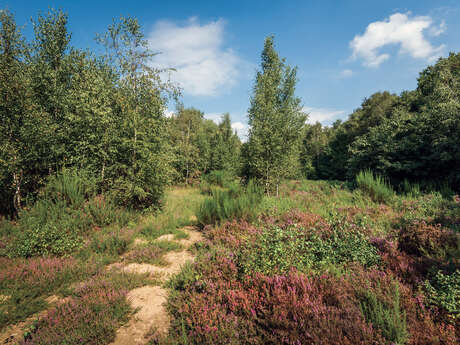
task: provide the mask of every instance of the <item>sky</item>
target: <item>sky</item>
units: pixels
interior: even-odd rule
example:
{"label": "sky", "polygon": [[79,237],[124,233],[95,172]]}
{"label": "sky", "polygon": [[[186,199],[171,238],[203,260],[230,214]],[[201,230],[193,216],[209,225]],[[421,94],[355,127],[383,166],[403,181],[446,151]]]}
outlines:
{"label": "sky", "polygon": [[[7,8],[14,14],[18,25],[24,25],[23,32],[28,38],[33,36],[30,18],[35,18],[39,11],[46,12],[49,7],[62,9],[69,14],[69,30],[72,34],[72,45],[78,48],[96,50],[100,49],[94,41],[95,34],[104,32],[113,19],[121,15],[137,17],[143,28],[151,50],[161,53],[152,62],[155,66],[176,68],[172,77],[182,88],[182,102],[187,107],[194,107],[204,112],[205,116],[218,122],[222,113],[230,113],[233,125],[243,139],[247,130],[247,116],[255,75],[260,65],[260,57],[265,37],[274,35],[276,48],[280,56],[286,58],[287,64],[298,67],[298,81],[296,95],[301,98],[304,110],[309,113],[309,121],[329,125],[338,119],[345,119],[367,97],[376,92],[387,90],[394,93],[414,89],[420,72],[439,58],[460,50],[460,0],[377,1],[369,0],[328,1],[260,0],[232,1],[116,1],[46,1],[0,0],[0,8]],[[169,109],[174,112],[174,103]]]}

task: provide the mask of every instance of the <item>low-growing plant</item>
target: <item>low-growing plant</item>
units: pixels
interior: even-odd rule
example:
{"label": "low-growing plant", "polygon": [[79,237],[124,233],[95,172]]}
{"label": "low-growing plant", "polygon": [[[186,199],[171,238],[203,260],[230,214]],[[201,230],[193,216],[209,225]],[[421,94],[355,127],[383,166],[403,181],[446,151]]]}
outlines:
{"label": "low-growing plant", "polygon": [[402,224],[399,234],[399,248],[406,253],[419,256],[423,256],[440,260],[447,261],[452,258],[457,258],[460,251],[460,234],[454,232],[439,225],[434,225],[428,224],[424,221],[416,220],[407,224]]}
{"label": "low-growing plant", "polygon": [[13,260],[3,258],[0,262],[0,295],[10,296],[4,303],[0,303],[0,329],[4,326],[23,319],[45,308],[47,304],[44,299],[51,294],[55,294],[64,287],[74,282],[94,274],[98,269],[97,265],[93,264],[83,264],[72,258],[43,258],[17,259]]}
{"label": "low-growing plant", "polygon": [[59,174],[50,178],[39,199],[30,208],[20,211],[15,238],[8,245],[8,255],[12,257],[28,257],[40,255],[53,255],[62,256],[74,252],[83,245],[83,239],[92,228],[115,224],[123,226],[136,216],[134,212],[118,209],[112,202],[102,195],[94,195],[93,191],[96,187],[90,184],[92,180],[77,173],[64,170]]}
{"label": "low-growing plant", "polygon": [[359,188],[370,196],[373,201],[381,203],[389,203],[394,196],[394,192],[391,186],[387,180],[380,175],[376,174],[369,170],[360,171],[356,177],[356,183]]}
{"label": "low-growing plant", "polygon": [[128,245],[128,239],[121,237],[119,233],[110,233],[103,237],[94,237],[90,245],[90,250],[95,253],[102,254],[115,255],[115,256],[123,254],[126,250]]}
{"label": "low-growing plant", "polygon": [[398,284],[395,282],[394,287],[393,300],[391,306],[379,301],[376,295],[372,290],[368,290],[362,295],[360,304],[362,312],[368,322],[370,323],[381,332],[384,337],[393,344],[402,345],[406,344],[408,337],[406,318],[405,312],[401,310]]}
{"label": "low-growing plant", "polygon": [[20,342],[21,345],[34,344],[40,345],[83,344],[95,344],[108,343],[115,339],[115,331],[124,323],[128,320],[128,317],[131,312],[131,308],[126,298],[126,290],[116,288],[109,283],[102,282],[93,286],[88,286],[80,290],[77,296],[72,297],[69,301],[59,305],[49,311],[47,315],[38,320],[34,329],[28,333],[24,340]]}
{"label": "low-growing plant", "polygon": [[428,304],[439,308],[443,313],[447,314],[447,318],[454,322],[460,318],[460,270],[456,269],[452,274],[445,274],[441,271],[438,271],[433,277],[433,278],[425,282],[425,290]]}

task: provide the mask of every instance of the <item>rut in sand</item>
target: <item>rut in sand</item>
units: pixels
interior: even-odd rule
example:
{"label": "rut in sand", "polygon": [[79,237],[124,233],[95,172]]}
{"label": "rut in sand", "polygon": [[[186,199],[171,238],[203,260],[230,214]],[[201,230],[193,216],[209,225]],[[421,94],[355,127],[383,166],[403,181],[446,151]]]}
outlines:
{"label": "rut in sand", "polygon": [[[169,293],[167,289],[157,286],[144,286],[131,290],[128,294],[128,299],[136,312],[128,323],[117,331],[115,341],[110,345],[137,345],[145,343],[145,338],[153,327],[161,335],[167,334],[169,327],[170,320],[165,305]],[[195,243],[203,239],[202,235],[193,227],[186,227],[181,229],[188,234],[190,238],[175,241],[185,246],[183,250],[179,252],[167,252],[164,257],[168,264],[165,266],[159,266],[148,264],[141,264],[133,263],[126,265],[118,264],[112,265],[111,269],[118,269],[122,271],[134,273],[149,273],[157,275],[160,274],[164,283],[170,276],[178,273],[183,265],[194,260],[194,257],[187,249]],[[156,240],[173,240],[173,236],[169,235],[163,235]]]}

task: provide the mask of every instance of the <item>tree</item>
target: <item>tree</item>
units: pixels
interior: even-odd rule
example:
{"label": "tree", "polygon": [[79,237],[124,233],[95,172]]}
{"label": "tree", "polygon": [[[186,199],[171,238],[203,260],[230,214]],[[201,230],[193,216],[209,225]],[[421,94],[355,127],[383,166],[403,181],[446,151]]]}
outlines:
{"label": "tree", "polygon": [[274,48],[273,37],[267,37],[261,57],[261,70],[257,74],[250,106],[248,113],[250,126],[245,161],[247,178],[254,178],[263,182],[268,193],[276,187],[277,191],[281,179],[293,174],[296,167],[293,163],[298,161],[298,155],[295,160],[291,157],[297,154],[298,143],[300,136],[301,130],[306,120],[306,116],[302,111],[300,98],[295,97],[296,69],[286,65],[284,59],[280,59]]}
{"label": "tree", "polygon": [[31,105],[28,84],[28,71],[25,61],[27,49],[20,32],[16,25],[13,15],[9,11],[1,10],[0,15],[0,99],[0,199],[0,214],[10,214],[14,212],[18,212],[21,207],[23,197],[25,156],[28,146],[25,128],[29,125]]}
{"label": "tree", "polygon": [[107,48],[107,58],[117,75],[115,95],[115,107],[114,111],[120,120],[116,123],[117,143],[117,150],[113,159],[114,163],[106,173],[112,178],[117,198],[122,204],[138,208],[157,207],[163,194],[164,187],[168,181],[169,161],[166,148],[166,120],[164,114],[165,106],[169,98],[175,98],[178,94],[178,89],[168,82],[164,83],[160,77],[162,71],[151,67],[151,60],[154,55],[149,49],[140,25],[135,18],[121,17],[110,25],[106,33],[97,37],[98,41]]}
{"label": "tree", "polygon": [[223,114],[217,130],[212,140],[212,148],[213,146],[210,170],[224,170],[229,172],[233,175],[235,175],[239,172],[240,150],[241,143],[237,135],[232,128],[231,125],[230,115],[227,113]]}
{"label": "tree", "polygon": [[391,117],[384,120],[377,126],[371,128],[368,133],[357,138],[350,147],[349,171],[351,175],[362,169],[371,168],[388,177],[396,184],[406,179],[411,181],[432,184],[447,182],[458,191],[460,187],[460,146],[459,142],[460,130],[460,54],[450,54],[448,58],[441,58],[434,66],[430,66],[420,73],[416,93],[404,93],[401,97],[401,106],[394,109]]}

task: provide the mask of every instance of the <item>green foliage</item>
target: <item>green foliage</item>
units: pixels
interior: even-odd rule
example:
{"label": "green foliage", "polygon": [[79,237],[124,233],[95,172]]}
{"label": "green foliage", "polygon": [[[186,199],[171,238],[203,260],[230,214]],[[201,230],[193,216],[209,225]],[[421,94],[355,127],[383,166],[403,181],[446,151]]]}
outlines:
{"label": "green foliage", "polygon": [[263,197],[263,190],[255,183],[250,181],[246,187],[236,186],[229,190],[213,189],[211,198],[204,201],[197,213],[198,222],[203,226],[209,224],[217,224],[229,219],[245,219],[249,220],[254,219],[257,215],[257,208]]}
{"label": "green foliage", "polygon": [[301,107],[299,98],[295,97],[295,85],[297,81],[297,70],[286,65],[283,59],[280,59],[274,48],[273,37],[266,37],[261,57],[261,70],[257,74],[250,108],[248,112],[250,129],[247,144],[244,150],[244,173],[247,179],[255,179],[264,184],[265,190],[269,192],[279,186],[281,179],[298,175],[297,171],[301,169],[298,163],[300,133],[306,119]]}
{"label": "green foliage", "polygon": [[206,174],[203,178],[203,180],[212,185],[214,185],[219,186],[223,188],[227,188],[234,182],[235,178],[236,177],[229,172],[230,171],[224,170],[214,170]]}
{"label": "green foliage", "polygon": [[388,182],[381,176],[370,171],[371,170],[366,170],[358,173],[356,177],[356,181],[357,185],[363,192],[367,194],[371,197],[373,201],[381,203],[389,203],[394,195],[394,191]]}
{"label": "green foliage", "polygon": [[90,250],[95,253],[101,254],[105,254],[117,256],[123,254],[126,250],[128,246],[128,241],[116,233],[112,233],[107,236],[101,238],[97,237],[94,238],[90,245]]}
{"label": "green foliage", "polygon": [[55,176],[50,177],[49,181],[43,189],[37,202],[29,209],[23,211],[19,214],[18,227],[14,241],[9,245],[9,256],[29,257],[39,255],[56,255],[60,256],[71,253],[83,245],[83,237],[93,226],[105,226],[110,224],[125,225],[134,215],[126,211],[117,209],[111,201],[99,196],[94,195],[95,186],[91,180],[87,178],[84,172],[65,170]]}
{"label": "green foliage", "polygon": [[231,127],[231,122],[228,114],[223,114],[221,123],[217,125],[213,121],[205,119],[203,112],[193,108],[186,108],[180,107],[171,120],[170,133],[172,146],[175,156],[173,164],[178,174],[177,181],[182,182],[191,183],[201,175],[206,174],[215,170],[224,170],[225,174],[234,175],[239,171],[240,141],[238,137]]}
{"label": "green foliage", "polygon": [[318,271],[326,268],[334,270],[339,270],[352,262],[357,262],[366,267],[370,267],[379,264],[380,258],[375,248],[371,245],[366,237],[358,232],[353,232],[338,222],[329,236],[324,238],[317,234],[314,229],[307,229],[294,225],[282,228],[277,226],[264,229],[261,235],[240,254],[240,261],[242,272],[247,275],[257,271],[268,275],[281,274],[288,272],[292,267],[303,272]]}
{"label": "green foliage", "polygon": [[425,290],[428,304],[440,308],[443,312],[447,313],[450,318],[455,321],[460,317],[460,270],[456,269],[452,274],[445,274],[441,271],[438,271],[431,280],[425,282]]}
{"label": "green foliage", "polygon": [[371,290],[367,290],[361,298],[361,310],[367,321],[382,332],[382,334],[386,339],[394,344],[403,345],[407,342],[409,334],[407,330],[406,317],[405,312],[401,310],[400,303],[399,287],[396,282],[394,285],[394,292],[391,305],[388,305],[378,300],[376,294]]}

